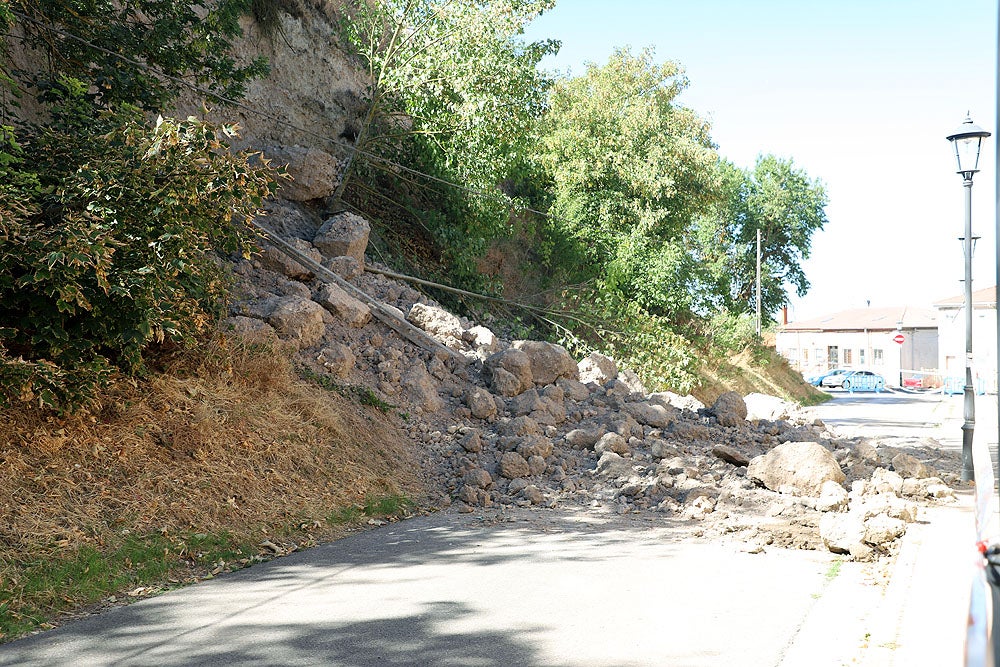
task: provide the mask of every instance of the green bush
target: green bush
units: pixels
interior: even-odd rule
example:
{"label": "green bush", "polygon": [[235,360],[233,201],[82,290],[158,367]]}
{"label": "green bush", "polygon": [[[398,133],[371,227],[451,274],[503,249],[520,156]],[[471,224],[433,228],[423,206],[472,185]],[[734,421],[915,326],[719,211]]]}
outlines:
{"label": "green bush", "polygon": [[230,153],[225,142],[234,135],[232,128],[189,119],[181,121],[160,118],[151,128],[132,107],[98,111],[87,98],[84,84],[67,78],[41,95],[50,104],[51,122],[26,128],[18,146],[12,134],[5,134],[7,159],[0,162],[0,352],[0,400],[36,400],[59,411],[81,405],[114,371],[141,372],[143,351],[153,342],[187,343],[210,323],[226,294],[226,280],[215,252],[249,254],[253,239],[243,221],[259,207],[272,182],[266,165],[249,155]]}

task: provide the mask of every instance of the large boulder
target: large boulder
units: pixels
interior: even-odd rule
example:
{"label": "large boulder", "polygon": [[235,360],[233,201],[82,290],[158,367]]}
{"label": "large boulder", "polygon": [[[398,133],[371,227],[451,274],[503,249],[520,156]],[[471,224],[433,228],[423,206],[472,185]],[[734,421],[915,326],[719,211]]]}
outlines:
{"label": "large boulder", "polygon": [[347,346],[341,343],[334,343],[329,346],[322,349],[317,359],[327,368],[332,375],[339,377],[344,377],[349,375],[354,368],[356,363],[356,358],[351,349]]}
{"label": "large boulder", "polygon": [[535,384],[546,385],[554,383],[561,378],[578,379],[579,370],[577,364],[565,348],[552,343],[541,341],[527,341],[523,340],[514,342],[513,348],[526,354],[529,360],[531,375]]}
{"label": "large boulder", "polygon": [[464,329],[459,318],[453,314],[439,307],[420,303],[414,303],[406,316],[407,321],[422,329],[433,336],[440,339],[459,341],[463,338]]}
{"label": "large boulder", "polygon": [[279,194],[286,199],[300,202],[327,197],[335,191],[340,177],[340,165],[338,160],[330,154],[315,148],[304,148],[297,145],[268,151],[268,155],[277,165],[286,165],[286,170],[290,179],[282,181]]}
{"label": "large boulder", "polygon": [[327,258],[331,258],[339,256],[351,256],[363,266],[364,262],[364,254],[367,247],[370,231],[370,225],[365,219],[353,213],[344,212],[333,216],[324,222],[313,241],[313,245]]}
{"label": "large boulder", "polygon": [[437,384],[421,362],[410,365],[402,375],[400,383],[408,392],[410,396],[419,407],[428,412],[435,412],[443,407],[444,402],[438,393]]}
{"label": "large boulder", "polygon": [[715,415],[720,425],[725,426],[736,427],[744,424],[748,413],[746,404],[742,396],[738,392],[730,391],[722,394],[718,397],[709,411]]}
{"label": "large boulder", "polygon": [[592,382],[599,385],[603,385],[610,380],[618,378],[618,368],[616,362],[609,357],[597,352],[592,352],[589,356],[579,362],[578,367],[579,377],[579,381],[585,383]]}
{"label": "large boulder", "polygon": [[332,284],[325,284],[317,292],[314,299],[332,314],[352,327],[361,327],[370,322],[372,316],[370,308],[365,304],[351,296],[345,291],[336,285]]}
{"label": "large boulder", "polygon": [[[494,392],[504,396],[513,396],[519,394],[533,386],[533,379],[531,362],[527,354],[519,349],[511,348],[488,356],[484,362],[484,371],[491,376],[491,387]],[[501,369],[505,374],[497,373]]]}
{"label": "large boulder", "polygon": [[832,454],[820,444],[815,442],[788,442],[776,447],[766,454],[754,458],[750,461],[746,476],[759,482],[769,489],[780,492],[809,496],[820,496],[824,482],[831,481],[841,484],[847,479]]}
{"label": "large boulder", "polygon": [[798,409],[796,405],[777,397],[760,393],[751,393],[743,398],[747,411],[746,419],[753,420],[768,420],[773,421],[789,419]]}
{"label": "large boulder", "polygon": [[319,343],[325,333],[325,325],[323,319],[324,308],[314,301],[295,296],[281,298],[266,321],[273,327],[280,338],[296,342],[300,349],[312,347]]}
{"label": "large boulder", "polygon": [[674,407],[666,407],[660,404],[641,401],[626,404],[623,409],[635,419],[638,423],[656,428],[664,428],[677,418],[678,412]]}

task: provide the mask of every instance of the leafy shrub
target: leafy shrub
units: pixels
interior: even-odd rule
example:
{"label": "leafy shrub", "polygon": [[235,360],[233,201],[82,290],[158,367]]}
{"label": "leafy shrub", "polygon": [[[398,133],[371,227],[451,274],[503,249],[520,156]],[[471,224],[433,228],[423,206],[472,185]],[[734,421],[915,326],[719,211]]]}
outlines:
{"label": "leafy shrub", "polygon": [[686,394],[697,384],[697,357],[689,342],[675,331],[667,317],[650,314],[636,303],[623,298],[614,292],[590,288],[572,295],[566,304],[574,313],[559,342],[580,357],[596,350],[614,358],[620,365],[636,372],[650,391],[671,390]]}
{"label": "leafy shrub", "polygon": [[51,106],[51,122],[27,128],[20,145],[8,137],[6,163],[0,163],[0,339],[0,398],[8,401],[37,398],[44,405],[61,410],[80,405],[116,370],[134,373],[142,370],[142,352],[151,342],[189,342],[210,323],[226,294],[225,276],[213,251],[248,254],[253,240],[242,222],[260,206],[272,183],[265,163],[253,164],[251,155],[229,153],[226,143],[235,130],[195,120],[160,119],[150,128],[134,108],[95,111],[81,82],[65,79],[42,96]]}

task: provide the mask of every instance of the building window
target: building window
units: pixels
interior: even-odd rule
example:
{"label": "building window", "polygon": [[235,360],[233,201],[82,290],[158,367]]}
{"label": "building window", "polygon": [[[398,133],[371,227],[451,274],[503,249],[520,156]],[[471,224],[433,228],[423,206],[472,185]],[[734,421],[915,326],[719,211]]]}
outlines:
{"label": "building window", "polygon": [[845,349],[843,352],[843,363],[848,366],[852,364],[852,349]]}
{"label": "building window", "polygon": [[834,368],[838,367],[839,361],[839,350],[838,346],[827,346],[827,359],[829,367]]}
{"label": "building window", "polygon": [[866,350],[863,349],[859,350],[859,362],[860,366],[864,367],[865,365],[865,351]]}
{"label": "building window", "polygon": [[874,365],[878,366],[882,366],[884,363],[883,350],[877,348],[873,350],[873,361]]}
{"label": "building window", "polygon": [[809,362],[809,351],[807,348],[803,348],[802,351],[802,361],[803,365],[807,365]]}

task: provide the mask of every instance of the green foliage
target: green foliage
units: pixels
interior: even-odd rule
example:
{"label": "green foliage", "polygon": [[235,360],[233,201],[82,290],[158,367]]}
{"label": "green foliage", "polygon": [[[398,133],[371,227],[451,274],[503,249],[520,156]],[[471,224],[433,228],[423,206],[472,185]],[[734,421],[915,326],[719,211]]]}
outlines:
{"label": "green foliage", "polygon": [[756,333],[756,323],[754,317],[745,313],[732,313],[723,310],[709,318],[705,326],[710,349],[717,353],[736,353],[756,347],[759,343]]}
{"label": "green foliage", "polygon": [[42,96],[50,104],[51,122],[30,128],[23,149],[17,149],[0,186],[0,322],[10,323],[0,331],[0,392],[6,401],[36,398],[44,405],[61,410],[79,405],[115,370],[134,373],[142,370],[142,352],[152,342],[188,343],[210,323],[226,295],[225,277],[213,252],[249,254],[253,240],[242,221],[259,207],[271,184],[266,166],[250,164],[251,156],[229,153],[225,142],[234,135],[232,128],[196,121],[158,120],[154,128],[147,127],[135,110],[93,111],[80,82],[65,79]]}
{"label": "green foliage", "polygon": [[[26,34],[30,45],[43,50],[48,56],[49,72],[21,73],[33,77],[43,87],[66,76],[83,81],[93,88],[94,101],[105,108],[124,103],[136,104],[147,110],[158,111],[177,96],[180,85],[158,74],[194,81],[225,97],[238,98],[242,96],[249,81],[267,73],[265,59],[257,59],[244,66],[237,64],[231,53],[232,39],[241,34],[239,18],[250,9],[249,0],[86,0],[11,0],[11,7],[32,20],[14,19]],[[119,56],[142,63],[147,69],[124,63]]]}
{"label": "green foliage", "polygon": [[64,609],[98,602],[113,594],[120,594],[153,584],[162,584],[169,573],[189,562],[205,566],[216,564],[220,560],[228,564],[237,561],[240,567],[254,560],[262,560],[252,545],[236,543],[229,535],[200,533],[170,537],[159,532],[145,535],[129,535],[113,548],[102,551],[90,545],[83,546],[70,553],[36,558],[20,563],[8,563],[8,579],[0,597],[0,638],[17,636],[35,628]]}
{"label": "green foliage", "polygon": [[768,155],[759,157],[753,170],[741,170],[725,162],[722,166],[726,195],[714,212],[699,219],[694,237],[698,256],[723,307],[734,313],[750,313],[756,310],[756,234],[761,231],[762,315],[769,319],[787,303],[786,288],[791,287],[800,296],[804,296],[810,287],[800,262],[809,257],[813,233],[822,229],[827,221],[825,210],[828,200],[823,184],[813,180],[802,170],[795,167],[793,162]]}
{"label": "green foliage", "polygon": [[[537,70],[538,61],[556,48],[555,42],[526,43],[518,37],[528,22],[553,4],[553,0],[379,0],[358,4],[342,26],[342,35],[369,73],[372,84],[365,97],[369,108],[355,139],[357,149],[344,180],[348,202],[377,221],[383,217],[392,222],[383,226],[391,234],[398,231],[400,221],[412,227],[412,236],[431,246],[440,256],[434,260],[447,268],[453,282],[470,286],[478,282],[474,259],[485,250],[487,240],[504,233],[510,208],[508,200],[497,188],[524,158],[536,119],[543,110],[548,81]],[[410,169],[431,175],[431,179],[390,167],[386,160],[404,164]],[[459,183],[472,191],[457,190],[433,179]]]}
{"label": "green foliage", "polygon": [[586,289],[573,294],[565,305],[574,315],[572,319],[564,319],[563,336],[558,342],[580,358],[595,350],[612,357],[622,366],[634,370],[650,391],[672,390],[681,393],[688,393],[697,383],[697,357],[694,349],[684,337],[675,331],[675,325],[666,318],[650,314],[635,302],[623,298],[615,292],[596,289]]}
{"label": "green foliage", "polygon": [[542,124],[542,161],[554,186],[554,202],[550,211],[566,233],[585,251],[590,262],[605,278],[606,289],[635,296],[648,312],[679,319],[693,308],[686,290],[692,268],[682,239],[694,216],[710,209],[718,189],[715,151],[709,135],[709,126],[692,111],[675,102],[689,82],[675,62],[655,63],[650,50],[634,56],[626,49],[615,52],[605,66],[589,65],[584,76],[557,81],[550,97],[549,108]]}

